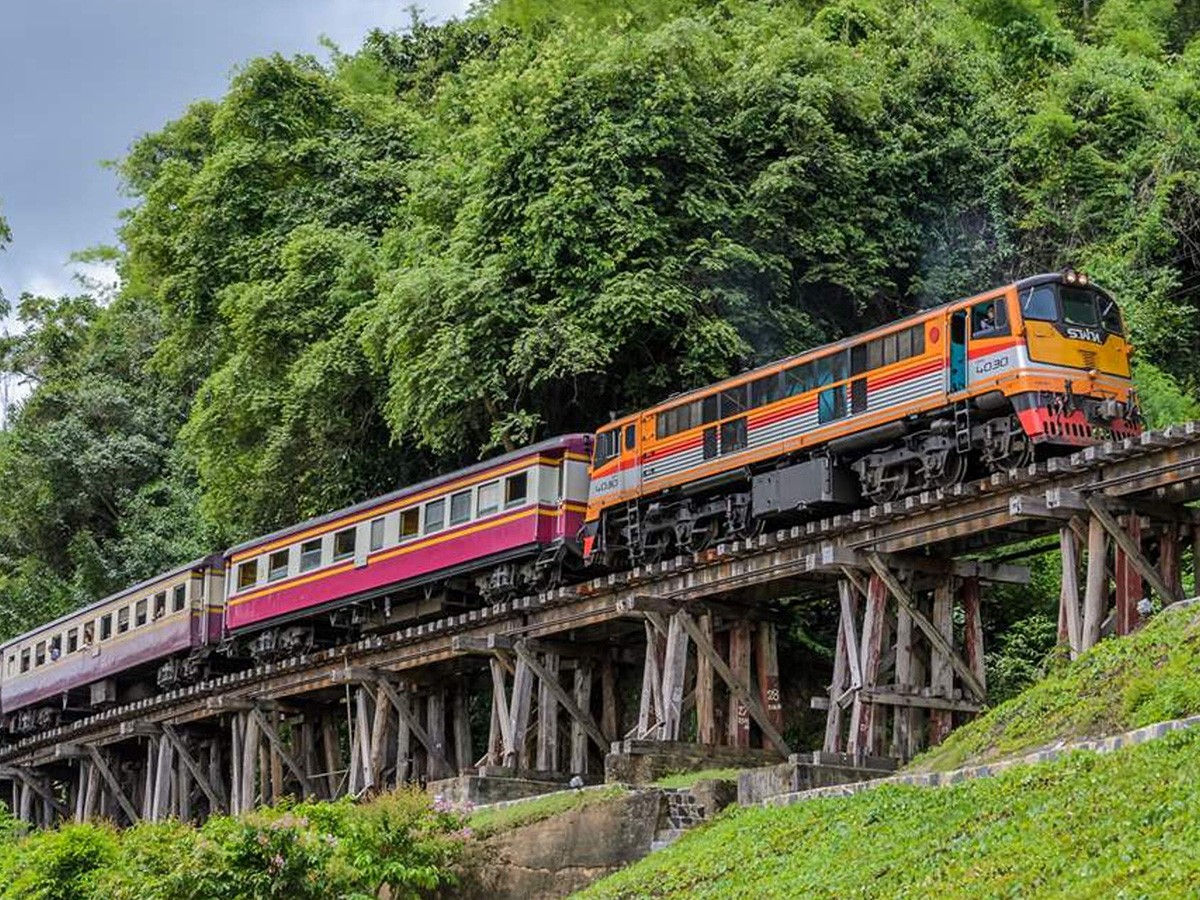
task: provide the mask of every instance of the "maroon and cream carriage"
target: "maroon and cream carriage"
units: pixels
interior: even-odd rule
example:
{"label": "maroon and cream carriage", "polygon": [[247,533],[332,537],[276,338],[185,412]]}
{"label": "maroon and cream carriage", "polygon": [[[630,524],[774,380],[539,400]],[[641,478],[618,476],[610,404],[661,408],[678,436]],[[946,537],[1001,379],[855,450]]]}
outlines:
{"label": "maroon and cream carriage", "polygon": [[201,677],[207,649],[215,648],[222,634],[224,578],[222,555],[213,555],[189,563],[124,590],[0,645],[0,710],[9,733],[23,733],[54,725],[66,713],[81,714],[153,693],[157,687],[167,688]]}

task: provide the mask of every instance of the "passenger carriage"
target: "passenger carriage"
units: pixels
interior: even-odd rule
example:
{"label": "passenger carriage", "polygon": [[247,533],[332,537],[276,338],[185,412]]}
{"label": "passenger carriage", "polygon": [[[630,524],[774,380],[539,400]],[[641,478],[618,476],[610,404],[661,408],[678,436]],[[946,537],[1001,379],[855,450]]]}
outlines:
{"label": "passenger carriage", "polygon": [[301,650],[348,633],[376,630],[441,614],[448,607],[468,605],[551,584],[578,553],[575,541],[586,508],[591,435],[560,436],[244,543],[228,551],[227,634],[232,642],[250,637],[249,649],[258,659]]}
{"label": "passenger carriage", "polygon": [[153,693],[157,686],[168,687],[200,677],[207,649],[215,648],[222,634],[223,572],[220,554],[194,561],[138,584],[0,645],[0,706],[8,732],[21,733],[51,726],[68,713],[83,714]]}

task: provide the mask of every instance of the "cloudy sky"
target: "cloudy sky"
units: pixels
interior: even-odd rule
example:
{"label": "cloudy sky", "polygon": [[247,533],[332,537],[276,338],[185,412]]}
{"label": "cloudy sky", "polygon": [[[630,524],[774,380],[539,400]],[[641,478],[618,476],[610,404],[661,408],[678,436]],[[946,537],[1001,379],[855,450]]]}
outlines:
{"label": "cloudy sky", "polygon": [[[409,0],[4,0],[0,17],[0,210],[13,230],[14,243],[0,257],[0,289],[13,302],[24,291],[57,295],[74,287],[67,259],[73,251],[114,241],[118,210],[127,204],[112,173],[101,167],[101,161],[120,157],[138,136],[157,129],[196,99],[220,97],[235,66],[247,59],[270,53],[323,53],[318,39],[324,34],[345,50],[355,49],[370,28],[398,29],[407,23]],[[422,0],[419,4],[427,19],[438,20],[463,14],[469,0]]]}

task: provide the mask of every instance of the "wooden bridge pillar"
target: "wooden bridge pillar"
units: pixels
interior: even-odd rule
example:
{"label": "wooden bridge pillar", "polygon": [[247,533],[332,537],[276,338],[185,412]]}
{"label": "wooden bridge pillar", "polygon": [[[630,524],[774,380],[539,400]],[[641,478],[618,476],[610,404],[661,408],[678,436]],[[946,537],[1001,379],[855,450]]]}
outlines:
{"label": "wooden bridge pillar", "polygon": [[[893,563],[876,554],[869,554],[871,571],[865,580],[847,565],[838,586],[840,616],[829,697],[818,704],[827,710],[824,751],[847,752],[861,756],[887,754],[907,760],[926,746],[943,740],[952,727],[955,713],[972,714],[980,708],[986,689],[983,656],[980,584],[977,576],[957,576],[948,568],[893,570]],[[956,598],[961,606],[964,625],[963,655],[954,645],[953,610]]]}

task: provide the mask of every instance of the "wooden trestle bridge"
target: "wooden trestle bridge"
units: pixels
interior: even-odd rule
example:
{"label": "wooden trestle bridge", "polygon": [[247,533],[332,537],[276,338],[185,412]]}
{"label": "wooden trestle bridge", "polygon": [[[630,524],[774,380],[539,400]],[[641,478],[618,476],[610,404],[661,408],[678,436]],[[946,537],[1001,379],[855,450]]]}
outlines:
{"label": "wooden trestle bridge", "polygon": [[[1060,640],[1077,655],[1111,630],[1121,635],[1137,627],[1146,598],[1181,599],[1180,547],[1200,545],[1200,514],[1184,504],[1200,496],[1200,423],[1188,423],[992,477],[729,544],[573,586],[469,611],[123,705],[0,747],[0,795],[23,819],[38,824],[105,817],[120,823],[244,811],[287,794],[327,798],[468,773],[598,777],[612,744],[625,738],[793,752],[783,737],[781,696],[790,692],[789,673],[779,671],[776,600],[819,593],[835,600],[840,619],[830,692],[812,703],[827,709],[824,751],[907,758],[980,709],[986,699],[980,605],[987,583],[1027,581],[1029,571],[1014,561],[1056,546],[1062,553]],[[471,722],[485,722],[491,697],[486,753],[479,757]]]}

